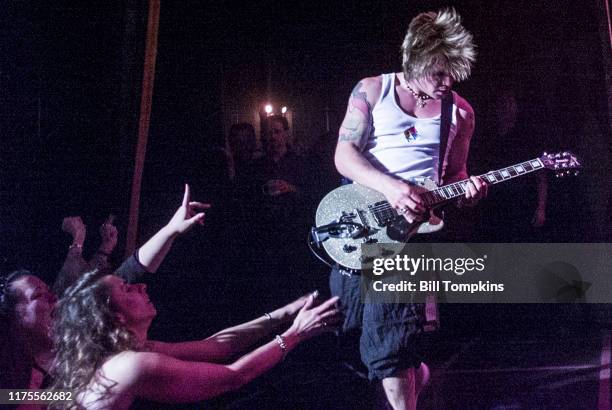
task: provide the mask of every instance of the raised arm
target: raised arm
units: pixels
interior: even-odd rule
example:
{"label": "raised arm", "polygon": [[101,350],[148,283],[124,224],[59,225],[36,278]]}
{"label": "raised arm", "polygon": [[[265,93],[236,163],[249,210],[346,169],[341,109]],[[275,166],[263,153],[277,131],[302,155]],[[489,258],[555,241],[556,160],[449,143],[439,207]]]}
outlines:
{"label": "raised arm", "polygon": [[[178,343],[168,343],[153,341],[148,342],[151,350],[158,353],[162,353],[182,360],[203,361],[217,363],[226,363],[277,329],[293,320],[312,294],[310,293],[294,301],[265,315],[245,323],[225,329],[204,340]],[[314,292],[315,299],[319,292]]]}
{"label": "raised arm", "polygon": [[98,249],[89,261],[89,270],[98,269],[110,269],[111,267],[109,259],[117,244],[118,236],[118,230],[113,224],[115,216],[110,214],[105,221],[100,227],[99,232],[101,240],[101,243]]}
{"label": "raised arm", "polygon": [[153,273],[157,271],[171,247],[174,240],[177,236],[186,232],[192,228],[195,224],[204,224],[204,212],[196,213],[197,209],[208,209],[211,205],[198,202],[192,202],[190,199],[190,188],[186,183],[183,200],[181,205],[169,222],[152,237],[141,247],[137,251],[138,260],[143,267],[149,272]]}
{"label": "raised arm", "polygon": [[72,237],[72,241],[67,253],[66,258],[57,276],[53,285],[53,290],[59,297],[67,287],[71,284],[83,273],[88,269],[88,265],[82,255],[83,245],[86,238],[86,227],[82,220],[79,216],[72,216],[63,219],[61,229]]}

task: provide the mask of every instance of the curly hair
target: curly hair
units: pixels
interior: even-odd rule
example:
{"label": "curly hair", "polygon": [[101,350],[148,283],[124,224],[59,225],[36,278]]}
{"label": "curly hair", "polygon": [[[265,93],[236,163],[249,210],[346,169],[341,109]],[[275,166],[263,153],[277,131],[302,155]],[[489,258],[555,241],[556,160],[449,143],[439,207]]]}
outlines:
{"label": "curly hair", "polygon": [[456,81],[466,80],[469,76],[476,56],[476,52],[472,34],[467,31],[461,24],[461,18],[453,8],[448,8],[435,12],[420,13],[411,22],[401,48],[403,70],[406,81],[433,74],[432,70],[440,63],[448,74]]}
{"label": "curly hair", "polygon": [[[127,350],[135,350],[137,346],[135,335],[117,320],[110,302],[110,289],[101,279],[109,274],[108,272],[95,270],[85,274],[67,290],[57,306],[53,333],[56,355],[50,373],[55,380],[52,389],[71,389],[77,397],[86,390],[97,370],[109,356]],[[77,403],[73,402],[55,403],[52,408],[78,408]],[[113,380],[105,380],[107,393],[113,384]]]}

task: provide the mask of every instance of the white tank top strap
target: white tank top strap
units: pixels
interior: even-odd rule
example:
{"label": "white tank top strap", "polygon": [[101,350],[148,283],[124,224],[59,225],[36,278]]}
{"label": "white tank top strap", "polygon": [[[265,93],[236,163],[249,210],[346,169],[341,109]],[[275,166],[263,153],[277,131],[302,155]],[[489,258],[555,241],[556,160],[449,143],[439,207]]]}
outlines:
{"label": "white tank top strap", "polygon": [[[382,74],[381,91],[379,101],[372,109],[372,129],[364,150],[364,157],[378,169],[405,180],[413,180],[414,178],[425,177],[436,179],[440,139],[440,115],[429,118],[416,118],[403,111],[396,100],[395,85],[396,73]],[[453,107],[453,119],[450,131],[451,135],[455,131],[456,117],[455,107]]]}
{"label": "white tank top strap", "polygon": [[391,94],[392,98],[393,96],[394,85],[395,79],[395,73],[388,73],[380,75],[382,76],[381,92],[377,102],[377,105],[387,98]]}

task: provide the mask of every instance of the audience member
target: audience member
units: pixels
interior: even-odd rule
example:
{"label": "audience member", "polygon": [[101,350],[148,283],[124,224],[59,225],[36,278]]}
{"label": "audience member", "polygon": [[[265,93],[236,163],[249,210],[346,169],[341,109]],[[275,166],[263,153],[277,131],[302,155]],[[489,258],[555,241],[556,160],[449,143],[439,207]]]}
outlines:
{"label": "audience member", "polygon": [[67,255],[63,265],[53,285],[53,290],[55,294],[61,296],[66,288],[76,280],[79,276],[87,271],[95,269],[105,270],[111,268],[110,261],[110,257],[116,246],[118,233],[117,229],[113,224],[114,216],[110,215],[107,219],[101,226],[99,230],[101,240],[101,244],[88,263],[83,257],[83,248],[86,237],[86,226],[79,216],[68,217],[64,218],[61,229],[72,236],[72,242],[68,249]]}
{"label": "audience member", "polygon": [[[330,328],[341,320],[335,305],[337,298],[332,298],[315,307],[315,295],[311,294],[250,322],[226,329],[204,340],[184,343],[165,343],[148,341],[147,334],[156,311],[147,294],[145,285],[130,285],[116,276],[94,271],[85,275],[70,288],[59,303],[54,332],[57,355],[52,373],[55,378],[54,389],[70,389],[75,395],[75,403],[60,403],[58,407],[71,407],[127,409],[137,400],[173,403],[191,402],[205,400],[236,389],[270,369],[282,360],[287,353],[300,343]],[[234,357],[293,319],[292,324],[281,334],[236,360]]]}
{"label": "audience member", "polygon": [[[55,307],[56,297],[42,280],[29,271],[20,270],[0,278],[0,326],[7,331],[0,332],[0,388],[22,389],[47,387],[49,383],[48,372],[52,357],[51,349],[52,345],[50,333],[51,318]],[[205,208],[209,205],[190,201],[189,187],[186,186],[183,202],[170,221],[141,247],[117,269],[116,275],[131,283],[146,272],[155,273],[172,245],[175,238],[187,231],[196,224],[203,223],[204,213],[195,213],[196,209]],[[80,228],[73,231],[78,239],[83,238]],[[74,227],[79,225],[73,220],[69,224]]]}
{"label": "audience member", "polygon": [[257,150],[257,140],[254,127],[248,123],[239,123],[231,125],[227,141],[227,148],[229,159],[229,168],[228,172],[230,180],[235,180],[248,175],[253,162],[256,158]]}
{"label": "audience member", "polygon": [[263,145],[265,155],[261,163],[260,176],[263,182],[261,189],[264,194],[271,197],[279,197],[286,194],[295,193],[303,193],[304,188],[303,186],[308,176],[305,174],[301,158],[290,149],[289,132],[289,124],[286,117],[276,115],[268,118],[269,124],[269,133],[264,136]]}

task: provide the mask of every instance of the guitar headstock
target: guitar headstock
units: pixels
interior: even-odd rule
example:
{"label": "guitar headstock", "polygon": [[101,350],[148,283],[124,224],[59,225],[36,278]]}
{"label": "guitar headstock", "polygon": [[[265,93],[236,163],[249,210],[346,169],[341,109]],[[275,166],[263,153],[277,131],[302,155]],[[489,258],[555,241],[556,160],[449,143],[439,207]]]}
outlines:
{"label": "guitar headstock", "polygon": [[563,151],[565,152],[551,153],[544,152],[542,156],[539,158],[547,169],[554,171],[557,177],[560,177],[570,175],[578,175],[579,170],[582,166],[580,162],[575,155],[567,151]]}

